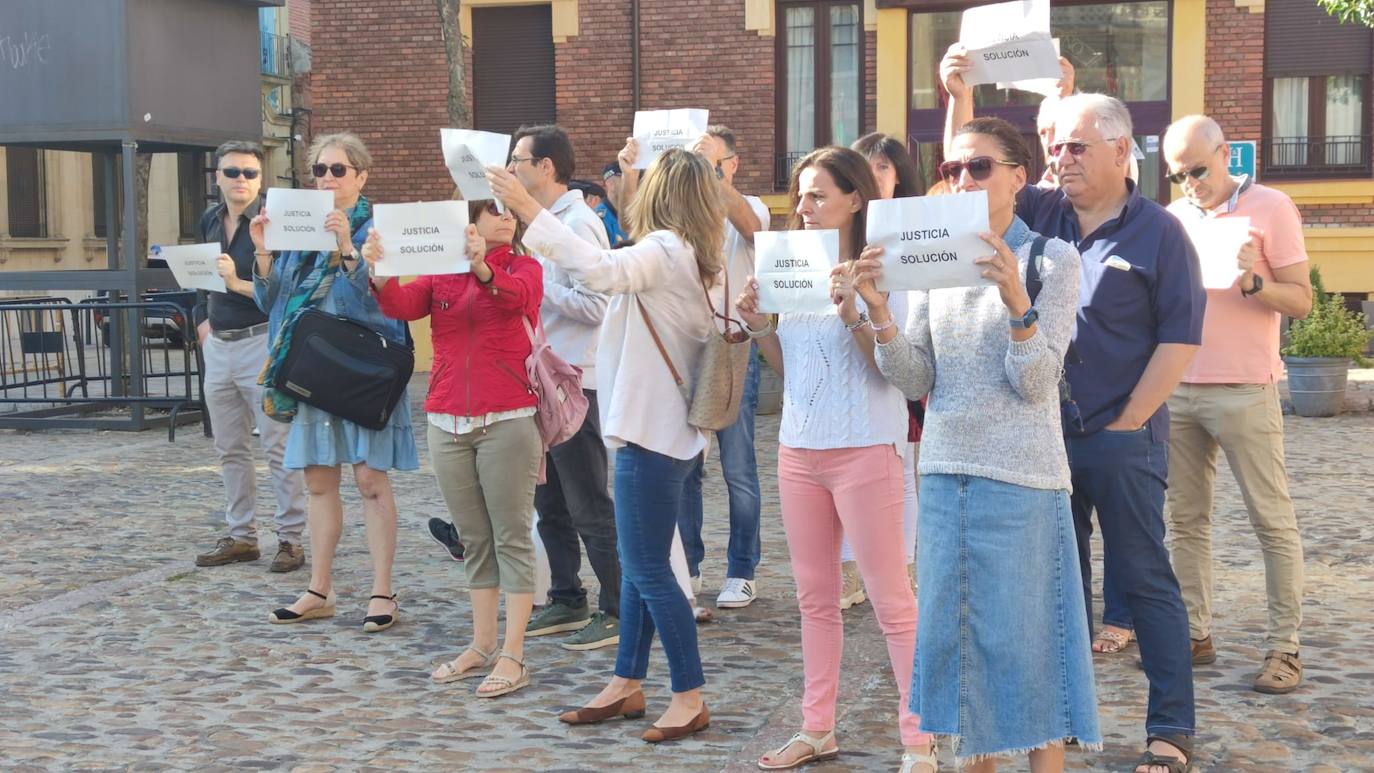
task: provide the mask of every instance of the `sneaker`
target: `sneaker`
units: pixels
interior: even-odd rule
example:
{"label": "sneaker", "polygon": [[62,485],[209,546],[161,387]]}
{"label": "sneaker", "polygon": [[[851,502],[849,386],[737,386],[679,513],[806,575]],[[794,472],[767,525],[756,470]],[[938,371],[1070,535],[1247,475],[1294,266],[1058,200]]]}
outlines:
{"label": "sneaker", "polygon": [[591,615],[585,602],[578,608],[556,599],[551,599],[545,608],[531,618],[526,629],[526,636],[533,637],[580,630],[590,622]]}
{"label": "sneaker", "polygon": [[1297,654],[1290,654],[1271,650],[1266,656],[1262,669],[1253,682],[1253,689],[1258,692],[1269,694],[1285,694],[1291,692],[1301,685],[1303,667]]}
{"label": "sneaker", "polygon": [[433,517],[428,520],[428,531],[432,539],[446,549],[454,561],[464,561],[464,547],[458,536],[457,530],[450,522],[440,518]]}
{"label": "sneaker", "polygon": [[284,573],[298,570],[304,565],[305,559],[303,545],[280,541],[278,551],[270,567],[270,571],[276,573]]}
{"label": "sneaker", "polygon": [[1201,665],[1212,664],[1217,660],[1217,655],[1212,638],[1210,635],[1202,639],[1191,639],[1191,657],[1193,665]]}
{"label": "sneaker", "polygon": [[618,618],[599,611],[591,617],[589,622],[569,637],[563,640],[560,646],[565,649],[575,651],[582,651],[617,645],[620,638],[620,631]]}
{"label": "sneaker", "polygon": [[742,608],[751,604],[756,598],[755,580],[730,577],[725,582],[723,587],[717,598],[717,607],[725,609]]}
{"label": "sneaker", "polygon": [[213,551],[196,556],[195,562],[197,566],[205,567],[225,565],[232,563],[257,561],[260,557],[260,551],[256,544],[239,541],[231,537],[224,537],[218,540]]}
{"label": "sneaker", "polygon": [[842,563],[842,589],[840,603],[840,608],[844,610],[866,601],[866,596],[855,561],[847,561]]}

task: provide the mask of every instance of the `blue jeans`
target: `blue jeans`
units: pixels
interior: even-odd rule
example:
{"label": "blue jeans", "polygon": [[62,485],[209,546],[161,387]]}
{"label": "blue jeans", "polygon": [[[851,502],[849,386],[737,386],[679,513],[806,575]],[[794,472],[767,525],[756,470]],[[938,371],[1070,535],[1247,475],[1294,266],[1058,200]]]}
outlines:
{"label": "blue jeans", "polygon": [[[753,580],[761,554],[760,532],[761,498],[755,451],[755,423],[760,373],[760,365],[755,348],[751,344],[751,355],[739,416],[736,422],[716,433],[724,481],[728,489],[730,532],[727,554],[727,577]],[[690,575],[698,577],[705,552],[702,536],[703,519],[702,480],[704,469],[704,454],[696,458],[686,484],[685,501],[679,524]]]}
{"label": "blue jeans", "polygon": [[621,566],[620,637],[614,674],[623,678],[641,680],[646,676],[651,644],[657,627],[669,665],[673,692],[684,692],[703,686],[704,677],[698,649],[696,625],[691,606],[672,573],[669,557],[673,536],[684,499],[684,487],[694,460],[679,460],[629,444],[617,450],[615,461],[615,510],[618,552]]}
{"label": "blue jeans", "polygon": [[1130,619],[1135,622],[1142,664],[1150,684],[1146,728],[1150,735],[1193,735],[1195,730],[1193,679],[1187,613],[1165,543],[1164,507],[1168,462],[1168,444],[1155,439],[1149,426],[1134,432],[1101,431],[1085,437],[1065,438],[1072,474],[1072,502],[1080,564],[1090,632],[1092,628],[1091,533],[1094,508],[1103,534],[1105,584],[1119,593]]}

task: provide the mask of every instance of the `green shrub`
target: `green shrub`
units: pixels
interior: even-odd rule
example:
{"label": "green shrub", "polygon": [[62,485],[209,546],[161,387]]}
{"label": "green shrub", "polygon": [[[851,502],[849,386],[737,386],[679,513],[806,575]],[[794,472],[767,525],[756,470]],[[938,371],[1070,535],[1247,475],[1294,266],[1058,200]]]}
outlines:
{"label": "green shrub", "polygon": [[1363,368],[1370,363],[1361,356],[1373,333],[1365,328],[1365,314],[1352,312],[1346,308],[1340,296],[1326,294],[1319,271],[1315,266],[1310,272],[1313,294],[1313,304],[1311,312],[1305,320],[1293,320],[1289,328],[1289,340],[1281,353],[1293,357],[1331,357],[1353,360]]}

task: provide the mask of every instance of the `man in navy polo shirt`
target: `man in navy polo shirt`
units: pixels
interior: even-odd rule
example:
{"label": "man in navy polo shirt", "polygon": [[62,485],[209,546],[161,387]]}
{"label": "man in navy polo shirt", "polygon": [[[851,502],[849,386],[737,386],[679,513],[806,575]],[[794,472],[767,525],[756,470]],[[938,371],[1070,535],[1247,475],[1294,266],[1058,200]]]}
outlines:
{"label": "man in navy polo shirt", "polygon": [[1196,255],[1181,226],[1158,203],[1142,198],[1129,176],[1132,128],[1129,112],[1118,99],[1084,93],[1063,100],[1057,110],[1052,155],[1058,174],[1059,190],[1025,188],[1017,212],[1037,232],[1074,243],[1082,255],[1081,305],[1066,377],[1069,393],[1064,405],[1066,444],[1072,470],[1072,498],[1086,598],[1091,599],[1090,539],[1094,509],[1102,532],[1106,578],[1121,592],[1137,627],[1142,663],[1150,684],[1147,729],[1149,749],[1137,771],[1151,773],[1160,767],[1147,764],[1154,754],[1192,759],[1191,738],[1195,731],[1191,657],[1186,610],[1164,541],[1163,511],[1168,468],[1168,411],[1166,403],[1200,344],[1206,299]]}

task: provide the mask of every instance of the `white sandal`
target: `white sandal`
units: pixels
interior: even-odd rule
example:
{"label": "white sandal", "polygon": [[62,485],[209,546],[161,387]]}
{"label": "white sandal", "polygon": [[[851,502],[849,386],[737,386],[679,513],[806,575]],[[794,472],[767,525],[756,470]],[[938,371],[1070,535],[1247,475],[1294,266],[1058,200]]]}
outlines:
{"label": "white sandal", "polygon": [[819,737],[808,736],[805,732],[798,732],[788,740],[785,744],[766,755],[774,758],[779,757],[790,747],[796,743],[803,743],[811,748],[811,753],[786,764],[769,765],[761,760],[757,763],[759,768],[763,770],[777,770],[792,769],[808,763],[833,759],[839,757],[839,751],[838,747],[826,751],[825,747],[834,740],[834,729]]}
{"label": "white sandal", "polygon": [[904,752],[901,759],[901,767],[899,773],[912,773],[916,766],[923,765],[929,765],[934,772],[939,770],[937,755],[938,755],[938,746],[932,741],[930,753],[926,754],[916,754],[909,752]]}
{"label": "white sandal", "polygon": [[[515,681],[504,677],[497,676],[492,673],[480,684],[474,693],[477,697],[486,698],[494,698],[512,693],[529,685],[530,681],[529,672],[523,660],[503,650],[498,657],[508,659],[520,666],[520,675]],[[494,685],[497,689],[486,691],[481,689],[489,684]]]}
{"label": "white sandal", "polygon": [[[497,659],[497,654],[484,652],[474,646],[470,646],[459,656],[448,662],[442,664],[431,676],[432,681],[438,684],[445,684],[473,678],[484,675],[484,670],[492,667]],[[482,657],[482,662],[463,670],[458,669],[458,661],[468,650]]]}

